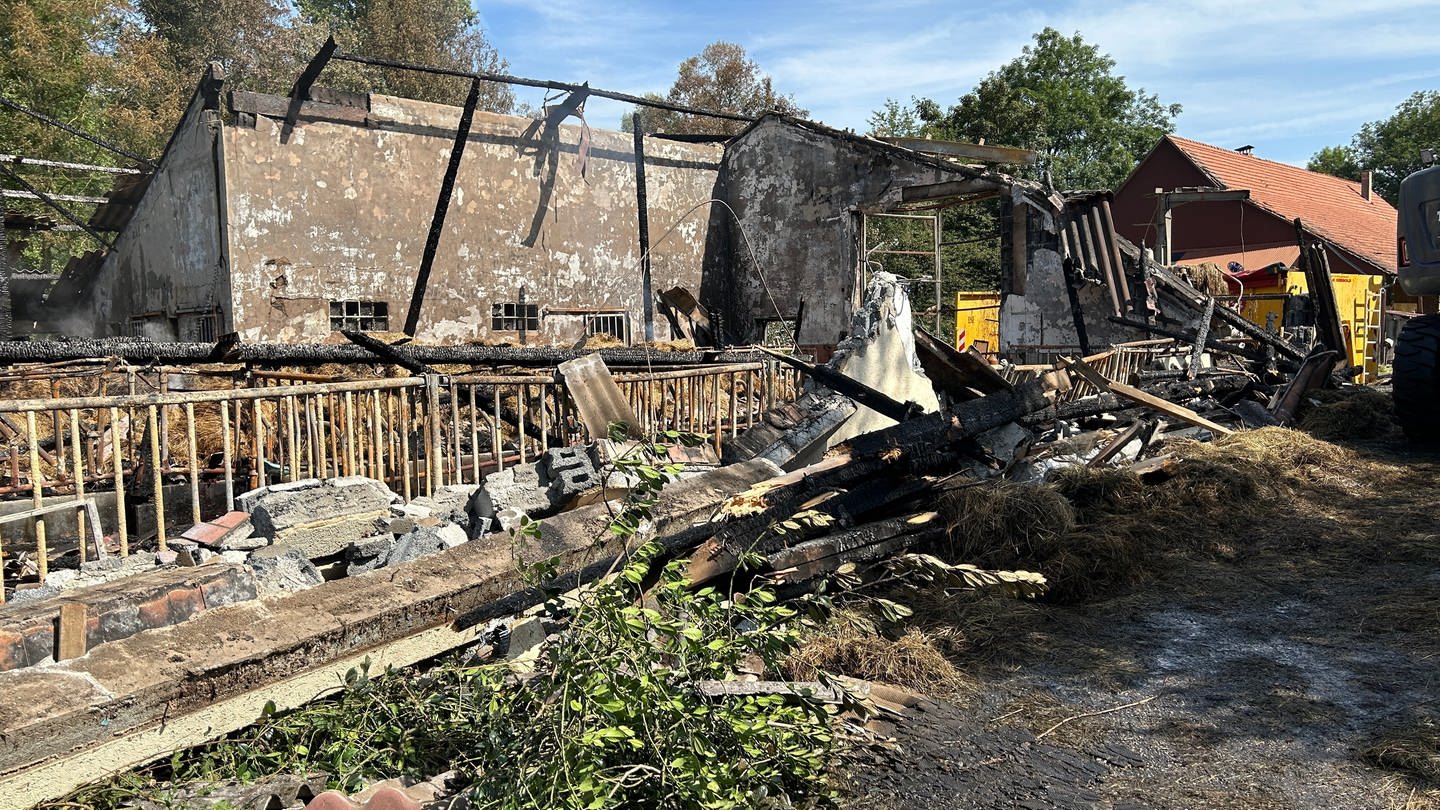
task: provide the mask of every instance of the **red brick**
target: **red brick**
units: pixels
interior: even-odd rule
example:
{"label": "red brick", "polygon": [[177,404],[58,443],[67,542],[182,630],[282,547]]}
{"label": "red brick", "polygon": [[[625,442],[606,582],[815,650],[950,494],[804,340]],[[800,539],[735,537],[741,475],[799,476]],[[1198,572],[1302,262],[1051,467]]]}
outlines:
{"label": "red brick", "polygon": [[205,603],[200,585],[190,587],[173,589],[168,594],[170,618],[170,624],[178,624],[187,620],[196,614],[205,610]]}
{"label": "red brick", "polygon": [[0,630],[0,671],[7,671],[24,667],[29,664],[25,644],[25,637],[19,632],[8,630]]}
{"label": "red brick", "polygon": [[232,511],[208,522],[228,530],[234,529],[250,518],[249,513],[244,511]]}
{"label": "red brick", "polygon": [[181,534],[183,538],[208,546],[217,546],[229,532],[229,528],[216,525],[212,523],[200,523],[194,525]]}
{"label": "red brick", "polygon": [[55,625],[49,618],[37,621],[21,630],[24,641],[25,652],[28,665],[34,665],[51,658],[54,654],[54,647],[56,640]]}
{"label": "red brick", "polygon": [[164,627],[171,624],[170,613],[170,604],[168,598],[163,594],[142,603],[138,606],[139,621],[142,627],[148,629]]}

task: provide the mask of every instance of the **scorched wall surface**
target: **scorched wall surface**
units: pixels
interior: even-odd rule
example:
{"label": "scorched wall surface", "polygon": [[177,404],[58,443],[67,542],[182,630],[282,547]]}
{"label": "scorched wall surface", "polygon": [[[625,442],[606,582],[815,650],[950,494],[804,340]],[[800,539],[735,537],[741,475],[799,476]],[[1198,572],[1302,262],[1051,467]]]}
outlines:
{"label": "scorched wall surface", "polygon": [[[333,303],[385,304],[390,331],[402,328],[460,115],[458,108],[371,94],[364,123],[302,119],[286,144],[281,142],[282,122],[264,115],[244,116],[225,128],[225,173],[234,325],[246,340],[302,341],[331,333]],[[580,168],[580,127],[560,126],[558,149],[525,132],[532,119],[476,112],[428,286],[417,338],[434,342],[518,340],[519,322],[495,323],[494,305],[518,305],[522,286],[525,303],[538,305],[537,320],[527,323],[527,343],[564,343],[584,337],[586,314],[624,314],[630,336],[643,337],[641,280],[632,135],[592,129],[584,176]],[[722,150],[719,146],[676,143],[650,138],[645,143],[648,202],[653,243],[678,221],[675,231],[652,249],[654,290],[680,285],[698,292],[706,253],[708,208],[685,212],[713,197]],[[657,314],[658,337],[669,333]]]}

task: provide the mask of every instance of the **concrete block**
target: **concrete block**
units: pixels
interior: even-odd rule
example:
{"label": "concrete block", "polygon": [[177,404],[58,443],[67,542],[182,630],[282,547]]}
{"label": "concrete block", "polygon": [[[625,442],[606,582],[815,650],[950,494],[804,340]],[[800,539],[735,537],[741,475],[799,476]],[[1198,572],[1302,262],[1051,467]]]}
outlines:
{"label": "concrete block", "polygon": [[465,529],[457,524],[452,523],[440,527],[435,531],[445,548],[452,548],[466,542],[470,539]]}
{"label": "concrete block", "polygon": [[279,596],[310,588],[323,583],[323,577],[301,549],[287,546],[271,545],[251,553],[247,559],[254,571],[258,595],[262,598]]}
{"label": "concrete block", "polygon": [[502,510],[495,514],[494,519],[499,527],[499,531],[508,531],[518,528],[527,516],[524,511],[514,507],[510,507]]}
{"label": "concrete block", "polygon": [[224,551],[252,551],[264,547],[270,543],[270,539],[263,536],[248,536],[244,537],[233,537],[224,541],[220,547]]}
{"label": "concrete block", "polygon": [[233,550],[222,551],[219,557],[227,563],[238,564],[242,564],[247,563],[250,553],[246,551]]}
{"label": "concrete block", "polygon": [[475,494],[471,502],[471,514],[476,517],[491,517],[503,510],[513,508],[528,514],[541,514],[552,505],[546,489],[546,484],[542,481],[537,462],[512,467],[487,475],[484,484]]}
{"label": "concrete block", "polygon": [[346,551],[346,576],[352,576],[382,567],[384,562],[395,542],[395,535],[388,533],[383,533],[354,542]]}
{"label": "concrete block", "polygon": [[395,543],[383,558],[382,565],[387,567],[419,558],[442,550],[448,547],[437,529],[421,527],[410,533],[396,538]]}
{"label": "concrete block", "polygon": [[302,524],[278,533],[272,538],[275,544],[300,549],[308,558],[315,559],[338,554],[355,541],[374,535],[376,520],[386,515],[384,511],[365,512]]}
{"label": "concrete block", "polygon": [[306,525],[359,514],[377,515],[387,512],[394,495],[384,483],[371,479],[349,477],[337,486],[333,480],[302,488],[268,492],[257,499],[250,513],[257,534],[273,538],[288,530]]}
{"label": "concrete block", "polygon": [[417,524],[415,519],[411,517],[401,517],[390,519],[386,525],[389,532],[396,535],[404,534],[414,530]]}

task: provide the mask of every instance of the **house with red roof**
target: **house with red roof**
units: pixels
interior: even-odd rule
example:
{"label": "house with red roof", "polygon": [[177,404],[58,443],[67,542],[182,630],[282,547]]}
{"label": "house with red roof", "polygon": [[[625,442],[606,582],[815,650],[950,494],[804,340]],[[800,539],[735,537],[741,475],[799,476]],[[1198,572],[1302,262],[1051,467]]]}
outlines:
{"label": "house with red roof", "polygon": [[1325,242],[1332,273],[1394,275],[1396,268],[1396,210],[1363,182],[1355,182],[1256,157],[1245,148],[1238,150],[1221,148],[1168,134],[1150,151],[1116,193],[1112,208],[1117,232],[1138,245],[1156,246],[1163,217],[1157,188],[1167,191],[1200,188],[1250,192],[1247,200],[1189,202],[1172,207],[1168,222],[1170,255],[1173,264],[1213,263],[1228,270],[1235,264],[1249,272],[1281,263],[1292,267],[1300,254],[1293,220],[1300,219],[1306,231]]}

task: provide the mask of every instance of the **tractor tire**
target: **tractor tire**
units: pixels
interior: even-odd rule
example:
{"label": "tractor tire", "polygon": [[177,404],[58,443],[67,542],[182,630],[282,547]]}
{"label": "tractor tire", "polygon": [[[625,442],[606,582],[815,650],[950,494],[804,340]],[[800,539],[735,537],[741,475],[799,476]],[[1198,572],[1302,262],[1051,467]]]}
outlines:
{"label": "tractor tire", "polygon": [[1404,326],[1396,343],[1392,377],[1392,393],[1395,415],[1406,435],[1411,441],[1428,444],[1440,442],[1440,314],[1410,318]]}

